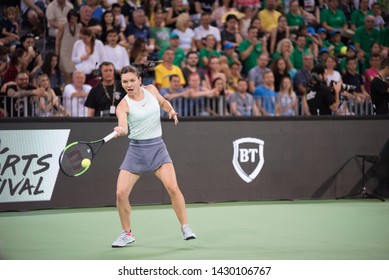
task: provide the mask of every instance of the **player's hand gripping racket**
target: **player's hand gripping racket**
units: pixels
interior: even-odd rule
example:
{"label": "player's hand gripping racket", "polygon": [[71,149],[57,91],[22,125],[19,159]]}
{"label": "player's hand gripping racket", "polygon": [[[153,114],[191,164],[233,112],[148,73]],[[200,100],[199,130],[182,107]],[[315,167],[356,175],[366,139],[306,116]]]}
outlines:
{"label": "player's hand gripping racket", "polygon": [[66,146],[62,152],[59,158],[59,162],[60,168],[65,175],[72,177],[76,177],[81,175],[85,173],[89,169],[91,162],[96,154],[103,145],[107,142],[114,138],[118,133],[114,131],[102,139],[97,140],[89,142],[79,141],[74,142]]}

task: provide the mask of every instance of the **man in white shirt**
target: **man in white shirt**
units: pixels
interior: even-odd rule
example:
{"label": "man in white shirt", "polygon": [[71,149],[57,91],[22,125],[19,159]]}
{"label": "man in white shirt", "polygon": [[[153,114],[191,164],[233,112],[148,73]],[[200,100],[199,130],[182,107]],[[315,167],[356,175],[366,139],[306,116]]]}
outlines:
{"label": "man in white shirt", "polygon": [[63,103],[66,111],[70,116],[75,117],[87,117],[87,109],[84,105],[87,96],[92,87],[85,83],[86,78],[84,73],[80,71],[74,71],[72,78],[73,79],[71,84],[67,84],[64,89],[62,96],[63,96]]}
{"label": "man in white shirt", "polygon": [[213,35],[217,43],[216,49],[221,52],[221,35],[219,29],[211,25],[210,26],[211,18],[211,14],[204,12],[201,17],[200,22],[200,26],[199,26],[194,29],[195,35],[195,40],[197,49],[200,50],[205,47],[204,46],[202,40],[208,35]]}
{"label": "man in white shirt", "polygon": [[117,32],[114,30],[110,30],[108,31],[107,32],[107,43],[104,47],[107,60],[113,63],[115,68],[115,74],[120,76],[121,69],[126,66],[130,65],[129,56],[126,49],[122,46],[118,45],[119,36]]}
{"label": "man in white shirt", "polygon": [[54,0],[47,6],[46,13],[46,17],[48,22],[49,36],[51,37],[55,37],[58,32],[59,26],[65,24],[67,21],[67,15],[70,10],[73,9],[73,4],[72,4],[67,0]]}

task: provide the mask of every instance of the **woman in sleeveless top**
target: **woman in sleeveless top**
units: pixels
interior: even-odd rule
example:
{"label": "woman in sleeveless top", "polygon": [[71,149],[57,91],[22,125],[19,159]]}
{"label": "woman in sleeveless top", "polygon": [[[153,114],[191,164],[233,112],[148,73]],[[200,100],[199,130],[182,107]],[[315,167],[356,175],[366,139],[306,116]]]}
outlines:
{"label": "woman in sleeveless top", "polygon": [[72,74],[75,70],[75,66],[71,59],[69,59],[72,55],[73,46],[79,38],[79,33],[82,25],[79,22],[79,16],[76,10],[73,9],[68,12],[67,17],[67,21],[64,25],[60,26],[56,39],[56,54],[59,55],[60,68],[64,75],[65,83],[66,84],[72,83]]}
{"label": "woman in sleeveless top", "polygon": [[130,224],[130,219],[131,207],[129,201],[129,197],[134,185],[143,173],[148,172],[153,172],[161,181],[165,187],[171,199],[173,208],[181,225],[181,230],[185,240],[195,239],[196,235],[189,227],[187,219],[185,200],[179,188],[177,181],[173,164],[162,138],[162,133],[160,115],[161,109],[168,113],[169,119],[173,119],[175,124],[178,124],[177,114],[169,102],[161,96],[157,89],[153,85],[141,86],[141,79],[138,70],[132,66],[127,66],[122,69],[121,76],[122,86],[126,90],[127,94],[119,104],[116,110],[116,114],[118,118],[118,126],[114,128],[118,136],[126,136],[130,130],[129,138],[130,142],[124,161],[121,166],[117,182],[117,206],[122,227],[122,230],[118,238],[113,242],[112,247],[123,247],[134,242],[135,238],[131,231]]}

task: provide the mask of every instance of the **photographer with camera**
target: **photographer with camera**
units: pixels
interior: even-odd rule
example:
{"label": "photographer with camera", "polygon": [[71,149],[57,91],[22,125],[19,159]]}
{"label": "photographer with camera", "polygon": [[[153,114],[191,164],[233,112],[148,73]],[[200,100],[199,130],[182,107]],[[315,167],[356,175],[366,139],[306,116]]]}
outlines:
{"label": "photographer with camera", "polygon": [[374,110],[375,114],[389,115],[389,84],[388,80],[389,76],[389,58],[385,58],[382,62],[380,68],[378,72],[378,76],[372,80],[371,85],[370,92]]}
{"label": "photographer with camera", "polygon": [[327,86],[327,71],[324,65],[318,65],[313,68],[311,74],[312,78],[309,83],[307,93],[305,97],[307,101],[310,115],[330,115],[338,110],[338,107],[340,103],[340,97],[339,99],[342,83],[333,83],[332,86]]}

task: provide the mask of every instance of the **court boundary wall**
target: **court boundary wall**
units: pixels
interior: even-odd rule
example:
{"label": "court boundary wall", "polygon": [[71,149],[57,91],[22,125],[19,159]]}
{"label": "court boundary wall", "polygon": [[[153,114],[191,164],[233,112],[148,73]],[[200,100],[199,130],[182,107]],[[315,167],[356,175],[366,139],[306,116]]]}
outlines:
{"label": "court boundary wall", "polygon": [[[370,117],[264,118],[181,118],[178,126],[167,120],[163,120],[163,137],[174,163],[180,187],[188,203],[204,202],[315,199],[332,199],[359,193],[362,186],[361,158],[355,155],[379,155],[380,161],[374,163],[366,162],[366,185],[369,192],[389,198],[389,117]],[[78,140],[93,140],[101,138],[111,132],[116,123],[116,118],[31,118],[27,119],[0,119],[0,211],[109,206],[115,205],[115,191],[118,169],[128,147],[128,140],[125,136],[114,140],[106,144],[97,155],[90,169],[82,176],[75,178],[66,177],[58,168],[56,152],[50,152],[52,138],[45,139],[44,133],[54,134],[66,131],[68,135],[63,144],[57,144],[63,149],[65,144]],[[10,154],[17,155],[18,147],[27,145],[31,149],[48,149],[51,156],[47,161],[51,160],[50,169],[46,164],[46,169],[38,175],[29,173],[22,167],[4,169]],[[143,175],[134,188],[130,201],[134,204],[161,204],[170,203],[169,197],[160,182],[151,173]],[[49,200],[29,200],[29,197],[37,199],[43,193],[48,192],[45,180],[51,168],[55,176]],[[11,137],[17,133],[37,133],[37,138]],[[22,202],[18,197],[24,183],[17,186],[17,182],[28,180],[31,188],[24,186]],[[15,174],[25,177],[10,184]],[[38,178],[43,178],[37,192]],[[39,156],[39,152],[30,151]],[[6,144],[4,139],[10,139]]]}

